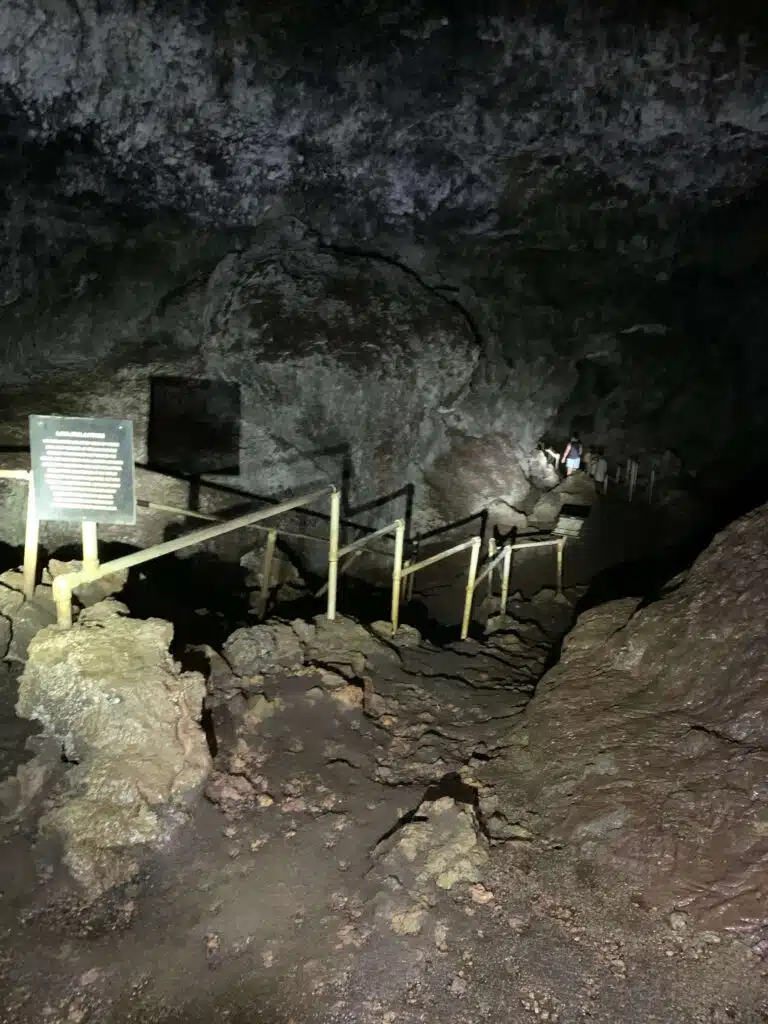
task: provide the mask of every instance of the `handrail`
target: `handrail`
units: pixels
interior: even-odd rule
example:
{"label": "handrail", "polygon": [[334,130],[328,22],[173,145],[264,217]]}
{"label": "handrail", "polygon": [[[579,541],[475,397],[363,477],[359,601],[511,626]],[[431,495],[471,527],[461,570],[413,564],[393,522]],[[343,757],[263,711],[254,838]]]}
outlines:
{"label": "handrail", "polygon": [[395,564],[393,570],[393,583],[391,616],[392,620],[392,631],[394,635],[399,627],[400,592],[403,579],[420,570],[471,547],[470,563],[466,587],[461,632],[461,640],[466,639],[468,635],[479,555],[482,538],[476,536],[414,564],[403,566],[403,538],[399,532],[396,537]]}
{"label": "handrail", "polygon": [[[267,500],[247,490],[203,476],[195,479],[202,487],[218,494],[248,499],[266,506]],[[180,484],[190,484],[190,478],[178,475],[160,468],[134,461],[133,465],[135,470],[155,476]],[[341,519],[339,524],[351,529],[364,530],[368,528],[351,520]],[[12,451],[16,454],[31,457],[31,449],[27,447],[20,447]],[[319,538],[310,535],[294,534],[299,539],[327,541],[327,537]],[[0,472],[0,477],[17,473],[28,473],[32,470],[8,470]],[[157,505],[159,510],[164,510],[162,506]]]}
{"label": "handrail", "polygon": [[512,545],[506,542],[496,555],[491,555],[490,559],[476,580],[475,590],[486,577],[491,576],[490,589],[490,597],[493,597],[493,571],[499,562],[503,560],[502,581],[500,600],[500,614],[505,614],[508,601],[508,595],[512,556]]}
{"label": "handrail", "polygon": [[132,553],[94,567],[85,568],[57,576],[53,582],[53,593],[59,625],[68,628],[72,625],[72,610],[71,601],[74,588],[84,583],[93,581],[191,546],[202,543],[238,529],[244,528],[263,520],[312,502],[325,495],[331,494],[332,507],[337,504],[339,493],[334,485],[327,485],[321,489],[255,512],[191,532],[182,537],[167,541],[144,550]]}
{"label": "handrail", "polygon": [[[137,505],[146,509],[167,512],[181,516],[219,523],[228,521],[225,517],[158,503],[142,499],[137,499]],[[300,532],[281,529],[280,535],[326,544],[329,538],[305,534]],[[267,532],[271,528],[258,524],[253,524],[253,528]]]}
{"label": "handrail", "polygon": [[[490,587],[493,592],[493,571],[500,561],[504,563],[502,582],[502,610],[506,607],[512,554],[516,550],[549,544],[557,546],[558,593],[563,593],[563,555],[566,537],[505,544],[499,554],[489,545],[489,561],[478,576],[480,539],[473,538],[415,563],[403,561],[405,549],[404,523],[401,519],[380,529],[372,531],[343,547],[339,547],[341,520],[341,493],[331,484],[309,494],[229,520],[216,515],[145,500],[136,499],[139,507],[202,520],[213,525],[99,566],[95,523],[83,523],[83,565],[80,570],[60,576],[54,582],[54,597],[57,602],[57,621],[70,626],[72,619],[71,600],[73,589],[82,584],[242,528],[250,527],[267,532],[261,598],[265,609],[278,533],[277,528],[261,525],[261,521],[310,503],[325,494],[331,494],[330,530],[327,538],[292,530],[279,530],[280,535],[314,543],[328,543],[328,580],[317,596],[328,593],[328,619],[335,619],[338,578],[366,549],[385,557],[394,556],[392,607],[392,632],[398,629],[403,580],[406,581],[405,593],[412,589],[415,572],[473,546],[462,621],[462,639],[467,637],[473,597],[479,584],[490,576]],[[28,484],[28,494],[23,567],[23,593],[27,599],[33,598],[35,589],[39,538],[39,522],[36,515],[34,479],[32,469],[0,469],[0,479],[22,480]],[[206,488],[217,493],[233,495],[263,504],[264,499],[212,480],[201,480]],[[639,460],[631,457],[626,464],[628,499],[632,500],[638,483]],[[651,503],[658,481],[657,466],[652,457],[646,498]],[[369,547],[372,541],[394,533],[395,552]],[[136,468],[182,482],[188,481],[136,463]],[[359,531],[371,529],[345,520],[344,525]],[[614,478],[607,472],[602,484],[604,493]],[[622,464],[617,463],[615,475],[617,484],[622,481]],[[551,449],[543,450],[558,463],[561,457]],[[350,555],[340,569],[339,561]]]}
{"label": "handrail", "polygon": [[[339,566],[339,575],[343,574],[362,554],[367,553],[365,549],[369,543],[387,535],[394,534],[396,539],[399,534],[405,535],[405,520],[398,519],[387,525],[338,549],[337,553],[339,561],[347,555],[351,555],[343,566]],[[328,589],[327,581],[315,595],[315,597],[321,597]],[[373,548],[373,553],[390,555],[394,553],[385,553]]]}
{"label": "handrail", "polygon": [[[561,596],[563,592],[563,564],[564,550],[567,539],[565,536],[555,538],[524,542],[517,542],[509,546],[510,554],[510,571],[511,569],[511,553],[516,550],[549,546],[557,546],[557,591]],[[502,608],[502,614],[506,609],[506,604]]]}

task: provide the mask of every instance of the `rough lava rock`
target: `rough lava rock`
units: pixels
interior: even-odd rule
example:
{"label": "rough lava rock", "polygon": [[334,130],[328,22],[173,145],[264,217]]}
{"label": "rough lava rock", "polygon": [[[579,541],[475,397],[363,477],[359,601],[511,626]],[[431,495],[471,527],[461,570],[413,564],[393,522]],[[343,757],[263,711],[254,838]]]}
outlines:
{"label": "rough lava rock", "polygon": [[223,648],[224,659],[235,674],[242,679],[250,679],[262,676],[266,673],[274,673],[298,668],[303,664],[304,656],[303,648],[290,624],[277,622],[271,622],[237,629],[226,641]]}
{"label": "rough lava rock", "polygon": [[4,655],[8,660],[21,663],[26,661],[29,644],[34,636],[41,630],[55,622],[56,616],[50,585],[38,585],[31,600],[26,600],[23,595],[23,576],[20,571],[10,570],[0,575],[0,613],[9,624],[9,628],[0,625],[0,640],[5,632],[8,636],[8,642],[5,648]]}
{"label": "rough lava rock", "polygon": [[[767,141],[765,51],[753,19],[730,9],[726,27],[705,11],[698,26],[672,11],[665,17],[586,4],[563,11],[478,13],[455,5],[437,16],[429,3],[316,6],[299,3],[261,9],[233,0],[213,6],[185,0],[170,9],[84,0],[75,5],[6,0],[0,14],[0,124],[4,214],[0,221],[0,303],[7,415],[20,440],[29,408],[42,404],[146,420],[149,378],[220,376],[243,387],[242,484],[302,485],[310,475],[337,476],[349,448],[352,493],[364,496],[413,483],[442,456],[456,461],[491,434],[508,438],[524,478],[542,432],[577,421],[617,455],[682,447],[687,465],[716,460],[737,438],[748,461],[765,434],[764,337],[768,313],[759,265],[765,251],[748,194],[761,182]],[[513,466],[498,498],[522,485]]]}
{"label": "rough lava rock", "polygon": [[[81,606],[88,607],[98,604],[119,593],[126,587],[130,571],[126,569],[122,571],[100,579],[83,584],[74,589],[73,594]],[[43,573],[43,583],[50,584],[57,576],[81,570],[83,563],[77,560],[63,561],[56,559],[51,559]]]}
{"label": "rough lava rock", "polygon": [[433,885],[448,890],[461,881],[475,883],[480,880],[482,868],[488,860],[487,841],[483,835],[474,809],[449,797],[442,797],[432,801],[423,801],[410,819],[388,839],[379,844],[372,854],[416,899],[423,900],[429,896],[429,888]]}
{"label": "rough lava rock", "polygon": [[257,493],[278,492],[292,486],[310,486],[347,475],[350,501],[363,503],[399,490],[407,483],[422,483],[422,470],[447,443],[440,408],[451,406],[469,385],[481,352],[462,313],[401,268],[381,261],[353,259],[330,251],[306,251],[300,247],[267,261],[259,252],[230,257],[219,266],[209,288],[205,315],[207,376],[240,381],[243,425],[239,471]]}
{"label": "rough lava rock", "polygon": [[110,601],[101,617],[95,604],[84,621],[65,631],[53,626],[42,630],[30,643],[28,660],[19,684],[18,715],[39,721],[47,734],[57,738],[68,761],[74,762],[68,773],[68,788],[41,820],[40,830],[61,840],[68,869],[90,899],[135,876],[142,853],[168,841],[202,788],[210,767],[210,757],[200,720],[206,685],[200,674],[180,671],[168,653],[173,631],[171,624],[158,619],[136,620],[126,617],[119,603]]}
{"label": "rough lava rock", "polygon": [[768,924],[768,645],[764,628],[768,601],[768,506],[764,506],[721,532],[677,587],[646,607],[631,598],[586,611],[565,641],[560,662],[541,681],[525,715],[516,751],[479,771],[484,783],[494,785],[502,808],[538,836],[567,844],[586,858],[625,870],[628,881],[648,903],[665,911],[684,910],[703,927],[755,932]]}
{"label": "rough lava rock", "polygon": [[0,76],[19,123],[33,140],[53,141],[64,129],[97,148],[102,164],[71,169],[72,186],[113,173],[151,194],[158,206],[195,209],[216,220],[236,223],[315,206],[325,222],[345,221],[367,236],[373,226],[462,222],[486,229],[506,191],[530,189],[530,171],[570,161],[581,170],[619,181],[629,193],[654,187],[663,193],[692,195],[721,185],[753,181],[761,171],[747,156],[763,145],[765,82],[745,39],[740,63],[732,63],[714,25],[685,32],[674,17],[653,26],[606,18],[603,10],[573,9],[563,18],[484,16],[456,7],[437,19],[426,4],[372,4],[364,13],[289,5],[274,12],[231,1],[216,9],[185,2],[163,13],[154,7],[139,11],[122,0],[105,7],[96,0],[33,8],[24,0],[6,0],[0,29]]}

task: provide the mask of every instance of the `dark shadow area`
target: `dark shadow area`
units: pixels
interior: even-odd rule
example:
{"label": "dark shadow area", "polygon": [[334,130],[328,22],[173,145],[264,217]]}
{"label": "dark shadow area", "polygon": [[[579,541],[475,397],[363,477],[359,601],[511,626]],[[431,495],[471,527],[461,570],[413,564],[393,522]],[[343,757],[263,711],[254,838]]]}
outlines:
{"label": "dark shadow area", "polygon": [[218,380],[201,380],[155,376],[151,380],[148,456],[149,468],[194,477],[212,473],[239,474],[239,464],[241,420],[241,397],[239,384]]}
{"label": "dark shadow area", "polygon": [[[603,571],[596,576],[576,610],[577,614],[604,602],[631,596],[643,597],[643,605],[651,603],[661,596],[672,579],[686,571],[711,543],[715,535],[732,523],[768,501],[768,458],[735,480],[731,478],[726,484],[686,478],[685,485],[692,496],[697,499],[701,512],[697,521],[691,523],[683,538],[674,543],[665,545],[654,552],[626,560]],[[673,509],[669,509],[666,514],[673,515]]]}
{"label": "dark shadow area", "polygon": [[132,571],[127,585],[120,597],[137,617],[158,617],[174,623],[172,653],[176,655],[189,645],[208,644],[218,650],[234,629],[255,621],[249,615],[249,597],[245,581],[246,572],[239,564],[230,562],[206,551],[196,551],[183,557],[172,555],[157,559]]}
{"label": "dark shadow area", "polygon": [[[424,600],[417,597],[406,604],[401,611],[401,622],[416,629],[425,640],[437,646],[444,646],[459,639],[459,627],[455,624],[447,624],[439,619]],[[456,596],[457,618],[461,615],[460,598]],[[474,636],[474,629],[470,634]]]}
{"label": "dark shadow area", "polygon": [[467,526],[476,525],[476,529],[469,532],[468,536],[479,535],[484,542],[486,533],[489,515],[487,510],[482,510],[462,519],[420,534],[413,538],[413,542],[421,547],[428,542],[442,537],[446,534],[454,532]]}
{"label": "dark shadow area", "polygon": [[[382,508],[403,498],[403,515],[394,515],[394,518],[404,518],[406,530],[406,538],[411,537],[414,497],[415,487],[409,483],[395,491],[383,496],[353,507],[344,506],[345,513],[349,518]],[[369,528],[359,526],[361,531]]]}
{"label": "dark shadow area", "polygon": [[416,807],[404,813],[397,820],[385,833],[378,838],[373,848],[377,848],[409,824],[428,821],[428,815],[418,813],[424,803],[430,803],[445,798],[449,798],[457,802],[473,807],[479,812],[479,794],[477,788],[469,785],[463,781],[457,772],[452,772],[445,775],[427,788]]}
{"label": "dark shadow area", "polygon": [[23,558],[23,548],[14,546],[4,543],[0,543],[0,573],[10,570],[14,570],[22,564]]}
{"label": "dark shadow area", "polygon": [[[139,618],[159,617],[173,623],[175,632],[170,652],[177,658],[188,645],[207,644],[215,648],[220,647],[233,630],[252,621],[248,614],[248,591],[245,585],[245,571],[239,564],[228,561],[209,552],[193,550],[183,558],[174,553],[131,568],[126,587],[114,597],[127,606],[132,616]],[[51,557],[65,561],[82,559],[82,548],[77,542],[57,547],[51,554],[41,548],[39,565],[42,569]],[[140,550],[133,546],[116,542],[101,542],[99,551],[102,564]]]}

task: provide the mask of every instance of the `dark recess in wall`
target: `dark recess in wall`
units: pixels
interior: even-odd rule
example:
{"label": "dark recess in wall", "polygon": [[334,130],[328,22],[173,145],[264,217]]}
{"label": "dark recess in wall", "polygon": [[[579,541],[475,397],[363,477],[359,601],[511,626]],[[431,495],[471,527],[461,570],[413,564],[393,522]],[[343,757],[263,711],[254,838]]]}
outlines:
{"label": "dark recess in wall", "polygon": [[179,475],[194,477],[209,473],[239,474],[239,461],[241,410],[240,388],[238,384],[217,380],[193,380],[182,378],[156,376],[151,379],[150,417],[148,444],[148,459],[150,468]]}

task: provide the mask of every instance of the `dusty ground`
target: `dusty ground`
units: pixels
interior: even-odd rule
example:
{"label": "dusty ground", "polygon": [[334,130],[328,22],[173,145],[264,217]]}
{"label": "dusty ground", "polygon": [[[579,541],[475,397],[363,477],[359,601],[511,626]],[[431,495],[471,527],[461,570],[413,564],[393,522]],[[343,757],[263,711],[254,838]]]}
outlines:
{"label": "dusty ground", "polygon": [[[402,671],[373,666],[372,688],[389,702],[387,715],[363,706],[364,692],[312,669],[272,678],[248,714],[224,701],[215,706],[217,781],[173,846],[158,855],[138,880],[103,904],[83,907],[59,868],[55,850],[35,843],[34,815],[0,824],[0,1022],[4,1024],[120,1022],[391,1024],[424,1022],[579,1021],[675,1024],[760,1024],[768,1021],[767,964],[734,938],[693,932],[683,915],[667,920],[644,902],[630,878],[611,878],[547,843],[517,839],[489,842],[479,815],[478,846],[489,853],[476,881],[458,879],[448,890],[410,875],[407,863],[392,859],[392,846],[436,798],[448,796],[476,815],[471,775],[473,730],[486,720],[503,758],[505,713],[513,720],[573,610],[548,600],[515,605],[520,621],[516,646],[490,652],[480,643],[458,644],[430,660],[422,647],[392,660]],[[403,781],[422,741],[403,740],[428,700],[437,752],[449,775],[468,762],[463,785],[447,781],[442,788]],[[11,720],[14,679],[6,670],[0,686],[3,703],[0,756],[3,774],[21,760],[29,725]],[[389,710],[400,701],[404,709],[400,731],[391,729]],[[249,780],[248,799],[232,783],[238,772]],[[447,591],[440,590],[431,603],[438,611]],[[403,778],[398,773],[397,750],[402,750]]]}

